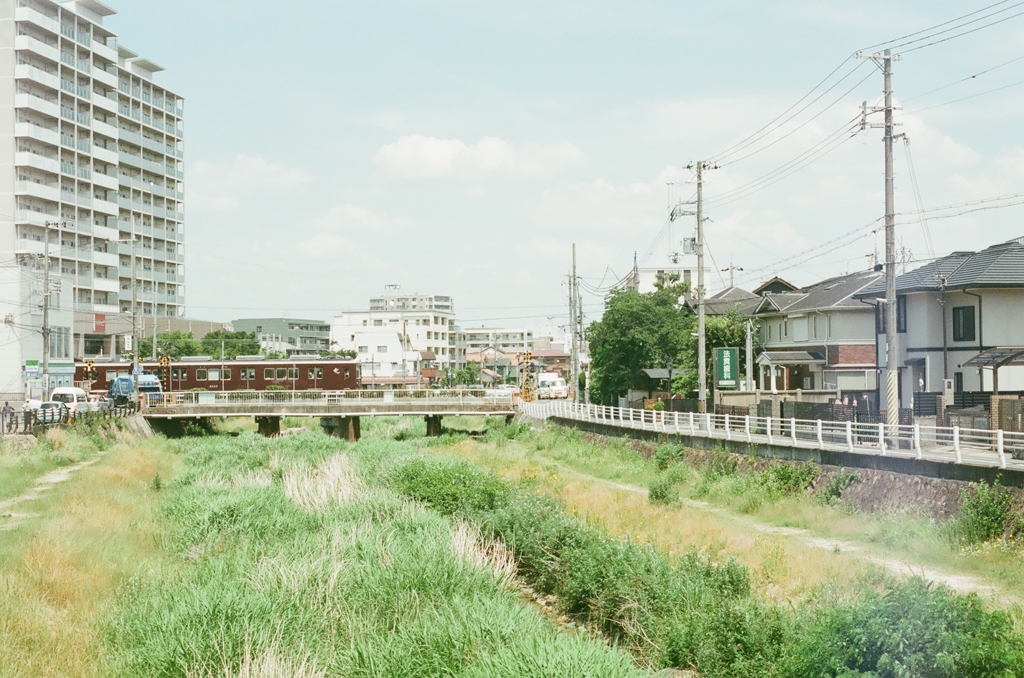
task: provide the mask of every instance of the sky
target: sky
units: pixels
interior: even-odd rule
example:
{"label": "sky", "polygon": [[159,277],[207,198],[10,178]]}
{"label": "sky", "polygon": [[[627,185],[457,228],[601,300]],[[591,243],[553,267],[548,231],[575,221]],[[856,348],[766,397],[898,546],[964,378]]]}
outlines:
{"label": "sky", "polygon": [[[337,312],[367,308],[369,297],[396,283],[406,292],[451,295],[462,326],[556,326],[567,323],[567,277],[575,242],[588,321],[600,317],[603,290],[629,272],[635,255],[645,265],[666,264],[674,241],[694,234],[694,218],[667,219],[672,206],[695,195],[691,161],[718,159],[704,186],[710,294],[728,285],[730,265],[740,286],[750,289],[776,274],[800,285],[869,267],[884,250],[884,152],[880,128],[851,133],[863,103],[880,104],[883,74],[870,60],[847,59],[855,52],[985,8],[995,1],[755,1],[671,2],[662,0],[484,3],[459,0],[309,0],[300,4],[254,0],[109,0],[119,14],[106,21],[125,45],[167,68],[156,79],[186,98],[186,310],[188,317],[222,321],[263,315],[329,319]],[[1024,205],[938,218],[999,202],[934,212],[924,225],[916,211],[1024,192],[1024,17],[1017,1],[1006,0],[984,14],[1005,10],[961,37],[900,54],[892,78],[901,138],[895,146],[897,238],[907,268],[955,250],[983,248],[1024,234]],[[723,154],[789,110],[796,116],[728,156]]]}

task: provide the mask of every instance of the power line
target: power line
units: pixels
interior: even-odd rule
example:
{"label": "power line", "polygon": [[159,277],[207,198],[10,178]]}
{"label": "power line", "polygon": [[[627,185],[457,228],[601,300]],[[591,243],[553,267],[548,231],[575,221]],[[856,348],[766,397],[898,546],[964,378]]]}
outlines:
{"label": "power line", "polygon": [[1021,56],[973,74],[924,93],[916,95],[907,99],[903,99],[901,103],[905,104],[909,102],[944,90],[962,83],[970,81],[999,69],[1003,67],[1019,61],[1024,60],[1024,56]]}
{"label": "power line", "polygon": [[[906,50],[901,50],[904,54],[922,49],[952,40],[971,34],[989,27],[994,26],[1024,15],[1024,11],[1020,12],[985,25],[977,27],[973,29],[935,41]],[[1019,3],[1013,7],[1019,6],[1024,3]]]}
{"label": "power line", "polygon": [[910,114],[915,114],[975,98],[1014,87],[1024,85],[1024,81],[1019,81],[978,93],[942,103],[933,105],[908,112]]}
{"label": "power line", "polygon": [[961,21],[977,14],[985,12],[1011,1],[1012,0],[1001,0],[1001,1],[967,14],[921,30],[902,36],[898,38],[866,47],[862,51],[867,51],[897,42],[925,33],[929,32],[947,25]]}

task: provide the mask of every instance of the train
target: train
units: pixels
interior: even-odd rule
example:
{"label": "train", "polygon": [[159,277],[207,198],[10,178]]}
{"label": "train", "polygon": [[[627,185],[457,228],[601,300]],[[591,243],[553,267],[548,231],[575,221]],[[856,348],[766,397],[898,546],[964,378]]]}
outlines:
{"label": "train", "polygon": [[[140,363],[140,373],[160,377],[167,391],[178,392],[200,389],[212,391],[265,390],[272,386],[291,391],[321,390],[330,391],[353,390],[359,389],[359,364],[354,360],[304,357],[282,360],[268,360],[258,356],[241,356],[233,360],[217,360],[207,357],[172,360],[166,368],[158,361],[145,360]],[[132,363],[127,361],[89,361],[76,364],[75,382],[96,389],[107,389],[116,378],[132,375]],[[94,373],[94,378],[88,379],[90,370]]]}

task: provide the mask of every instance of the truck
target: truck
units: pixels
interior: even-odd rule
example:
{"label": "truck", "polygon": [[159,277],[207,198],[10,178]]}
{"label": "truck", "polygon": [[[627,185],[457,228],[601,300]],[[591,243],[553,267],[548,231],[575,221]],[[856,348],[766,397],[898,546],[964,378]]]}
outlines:
{"label": "truck", "polygon": [[[122,406],[128,404],[133,398],[135,391],[135,382],[131,376],[119,376],[110,383],[109,395],[116,405]],[[163,389],[159,378],[154,375],[138,375],[138,393],[147,395],[152,400],[154,394],[163,394]]]}
{"label": "truck", "polygon": [[538,399],[567,399],[569,396],[569,389],[564,378],[556,372],[548,372],[544,373],[540,373],[537,378],[537,395]]}

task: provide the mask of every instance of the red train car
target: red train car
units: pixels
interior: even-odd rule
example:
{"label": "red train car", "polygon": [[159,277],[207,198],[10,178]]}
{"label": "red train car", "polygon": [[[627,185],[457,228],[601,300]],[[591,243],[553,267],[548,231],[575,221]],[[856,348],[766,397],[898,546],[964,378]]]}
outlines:
{"label": "red train car", "polygon": [[[299,358],[288,360],[262,360],[247,358],[232,360],[213,360],[204,358],[171,361],[170,390],[177,392],[200,388],[209,391],[263,390],[273,385],[290,391],[323,390],[329,391],[354,390],[359,388],[359,370],[357,361],[307,358]],[[131,376],[131,362],[97,362],[92,365],[98,376],[92,388],[107,388],[117,376]],[[140,368],[144,374],[161,375],[159,362],[143,361]],[[75,382],[86,382],[86,363],[77,363]]]}

